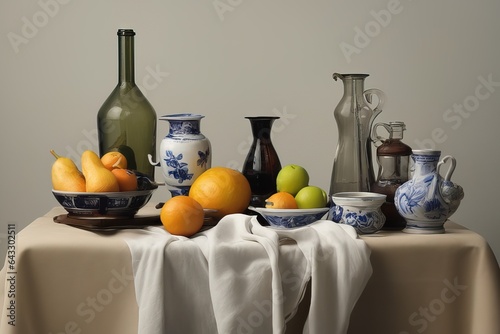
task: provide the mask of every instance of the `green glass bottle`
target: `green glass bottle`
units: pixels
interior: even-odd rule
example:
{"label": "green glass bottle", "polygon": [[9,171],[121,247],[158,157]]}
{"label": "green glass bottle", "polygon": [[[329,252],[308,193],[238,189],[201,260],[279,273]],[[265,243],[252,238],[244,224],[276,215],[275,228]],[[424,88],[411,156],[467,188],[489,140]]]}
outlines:
{"label": "green glass bottle", "polygon": [[147,175],[150,179],[154,181],[154,167],[149,162],[147,154],[151,154],[154,160],[156,153],[156,135],[157,117],[154,109],[135,83],[134,54],[134,40],[135,32],[131,29],[118,29],[118,67],[119,79],[116,87],[106,100],[100,109],[97,116],[99,151],[100,156],[110,151],[118,151],[124,154],[127,159],[128,168]]}

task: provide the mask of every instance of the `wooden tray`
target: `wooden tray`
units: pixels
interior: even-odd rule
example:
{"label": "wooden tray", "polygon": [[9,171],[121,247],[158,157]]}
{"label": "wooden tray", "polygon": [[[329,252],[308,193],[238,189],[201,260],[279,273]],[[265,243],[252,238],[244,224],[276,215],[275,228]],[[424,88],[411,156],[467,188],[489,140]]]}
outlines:
{"label": "wooden tray", "polygon": [[[97,231],[142,228],[149,226],[161,226],[160,213],[161,206],[157,205],[156,207],[149,207],[138,212],[139,213],[132,217],[117,217],[107,216],[103,217],[83,216],[77,216],[69,214],[63,214],[53,217],[54,222],[88,230]],[[205,230],[214,226],[218,223],[218,220],[210,215],[214,210],[207,210],[202,230]]]}
{"label": "wooden tray", "polygon": [[68,214],[62,214],[53,218],[54,222],[68,225],[89,230],[101,230],[120,229],[143,228],[147,226],[161,225],[160,215],[147,216],[125,217],[84,217],[72,216]]}

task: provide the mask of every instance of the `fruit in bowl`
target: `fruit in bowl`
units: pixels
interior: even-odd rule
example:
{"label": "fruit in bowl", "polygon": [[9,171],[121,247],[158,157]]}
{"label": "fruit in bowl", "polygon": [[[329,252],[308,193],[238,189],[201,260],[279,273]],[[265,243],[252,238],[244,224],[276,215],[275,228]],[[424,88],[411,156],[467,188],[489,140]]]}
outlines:
{"label": "fruit in bowl", "polygon": [[329,210],[328,203],[328,197],[325,191],[320,187],[309,185],[309,175],[305,168],[298,165],[293,164],[285,166],[281,169],[276,180],[278,192],[270,196],[266,201],[265,208],[255,207],[249,207],[249,209],[258,213],[273,227],[286,228],[290,228],[304,226],[326,217]]}
{"label": "fruit in bowl", "polygon": [[119,185],[117,180],[113,173],[109,169],[105,167],[98,155],[92,151],[88,150],[83,152],[81,158],[82,172],[86,181],[86,192],[119,192]]}
{"label": "fruit in bowl", "polygon": [[50,150],[51,153],[56,159],[52,166],[51,173],[53,189],[66,191],[86,192],[86,183],[85,178],[74,162],[70,158],[59,156],[54,150]]}
{"label": "fruit in bowl", "polygon": [[287,192],[281,191],[270,196],[265,202],[266,203],[265,207],[267,208],[274,209],[298,209],[298,206],[294,196]]}
{"label": "fruit in bowl", "polygon": [[81,156],[81,161],[82,171],[80,171],[74,162],[69,158],[57,155],[52,149],[51,152],[56,159],[52,166],[51,174],[53,189],[58,191],[81,192],[108,192],[129,191],[144,190],[144,181],[141,188],[139,184],[140,177],[144,180],[145,175],[138,172],[127,169],[127,161],[125,156],[118,152],[109,152],[105,154],[100,158],[96,153],[90,150],[84,151]]}
{"label": "fruit in bowl", "polygon": [[305,209],[318,208],[325,207],[328,202],[328,197],[325,191],[319,187],[315,186],[306,186],[299,190],[299,192],[295,195],[295,199],[297,203],[298,209]]}
{"label": "fruit in bowl", "polygon": [[104,192],[84,192],[64,191],[52,189],[52,193],[56,199],[70,215],[81,217],[132,217],[143,207],[148,203],[151,198],[154,191],[158,188],[158,184],[150,180],[146,175],[136,172],[136,179],[137,185],[136,190],[130,191]]}
{"label": "fruit in bowl", "polygon": [[51,174],[53,187],[52,192],[56,199],[66,210],[70,215],[92,217],[130,217],[135,215],[140,208],[147,204],[158,184],[150,180],[145,174],[123,169],[127,167],[125,156],[118,154],[106,154],[100,159],[95,152],[88,150],[83,152],[81,157],[82,173],[71,159],[57,155],[53,150],[50,151],[56,159],[52,166]]}
{"label": "fruit in bowl", "polygon": [[295,164],[291,164],[282,168],[279,172],[276,179],[276,187],[278,192],[272,195],[265,201],[266,203],[265,207],[273,209],[303,209],[324,208],[328,203],[328,197],[325,191],[320,187],[309,185],[309,174],[304,167]]}
{"label": "fruit in bowl", "polygon": [[280,170],[276,178],[276,185],[278,191],[284,191],[289,193],[294,196],[304,187],[308,185],[309,181],[309,175],[305,168],[301,166],[295,164],[287,165]]}

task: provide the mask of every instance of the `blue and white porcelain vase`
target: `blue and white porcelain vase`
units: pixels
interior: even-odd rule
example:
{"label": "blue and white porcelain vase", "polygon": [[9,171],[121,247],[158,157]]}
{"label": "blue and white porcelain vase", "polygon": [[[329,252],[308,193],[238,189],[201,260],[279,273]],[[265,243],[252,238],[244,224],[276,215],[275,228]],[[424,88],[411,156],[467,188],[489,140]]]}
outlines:
{"label": "blue and white porcelain vase", "polygon": [[161,116],[159,120],[169,121],[169,132],[162,140],[160,144],[159,153],[160,161],[155,163],[150,155],[150,163],[156,166],[161,166],[165,182],[168,189],[173,197],[179,195],[188,195],[190,187],[198,176],[211,167],[211,145],[209,139],[204,136],[200,131],[200,122],[204,115],[184,113],[186,114],[174,114]]}
{"label": "blue and white porcelain vase", "polygon": [[[414,162],[414,172],[412,178],[397,189],[395,195],[395,204],[396,208],[400,214],[406,221],[407,225],[403,232],[430,234],[445,233],[444,224],[449,217],[457,210],[464,195],[462,187],[454,183],[450,180],[456,166],[456,162],[455,158],[449,155],[440,160],[441,151],[435,150],[413,150],[411,156]],[[440,174],[440,167],[449,160],[451,163],[448,170],[443,178]]]}

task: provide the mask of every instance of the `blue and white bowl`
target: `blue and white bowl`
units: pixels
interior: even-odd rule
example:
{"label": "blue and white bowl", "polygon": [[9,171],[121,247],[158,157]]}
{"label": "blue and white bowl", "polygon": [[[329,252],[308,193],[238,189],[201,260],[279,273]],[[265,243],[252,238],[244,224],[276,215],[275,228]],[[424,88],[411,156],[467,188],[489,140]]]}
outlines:
{"label": "blue and white bowl", "polygon": [[386,201],[386,195],[369,192],[342,192],[332,195],[331,205],[328,218],[335,222],[349,225],[354,227],[359,234],[368,234],[376,232],[382,228],[385,222],[386,218],[381,210],[381,205]]}
{"label": "blue and white bowl", "polygon": [[56,199],[71,216],[86,217],[132,217],[137,213],[139,209],[145,206],[151,198],[152,194],[155,189],[130,191],[118,192],[72,192],[51,190]]}
{"label": "blue and white bowl", "polygon": [[52,189],[52,193],[61,206],[63,206],[70,216],[79,217],[97,217],[101,218],[132,217],[143,207],[148,203],[152,196],[153,192],[157,189],[160,184],[152,181],[146,176],[137,171],[138,190],[134,191],[110,192],[78,192],[60,191]]}
{"label": "blue and white bowl", "polygon": [[323,208],[305,209],[273,209],[257,207],[249,207],[250,210],[257,212],[262,215],[271,226],[281,228],[291,228],[305,226],[321,219],[325,218],[329,208],[327,207]]}

